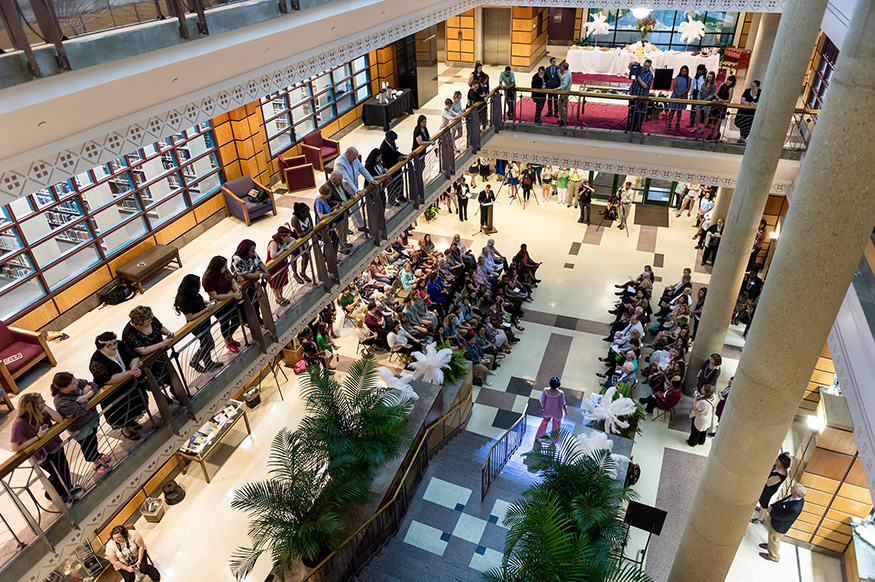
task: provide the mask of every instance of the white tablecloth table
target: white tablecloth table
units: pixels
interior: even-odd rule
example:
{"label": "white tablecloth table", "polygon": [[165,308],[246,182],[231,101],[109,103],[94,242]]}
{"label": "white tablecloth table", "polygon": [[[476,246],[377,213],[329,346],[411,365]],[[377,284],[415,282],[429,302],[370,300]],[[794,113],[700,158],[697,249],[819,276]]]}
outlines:
{"label": "white tablecloth table", "polygon": [[689,68],[692,77],[699,63],[704,64],[709,71],[717,71],[720,63],[719,53],[709,56],[693,56],[691,52],[674,51],[654,52],[641,56],[637,56],[623,49],[615,48],[609,51],[574,49],[568,51],[566,59],[569,64],[569,68],[572,73],[612,75],[624,76],[628,75],[628,67],[630,62],[642,62],[649,58],[654,69],[669,68],[674,70],[673,75],[677,75],[682,65],[686,64]]}

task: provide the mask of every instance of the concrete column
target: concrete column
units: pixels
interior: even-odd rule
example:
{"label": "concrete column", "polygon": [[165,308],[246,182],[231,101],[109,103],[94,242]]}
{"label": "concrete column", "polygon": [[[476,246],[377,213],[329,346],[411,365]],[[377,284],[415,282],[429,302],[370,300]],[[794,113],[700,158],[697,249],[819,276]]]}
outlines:
{"label": "concrete column", "polygon": [[727,216],[734,191],[734,189],[725,187],[719,187],[712,216],[712,224],[716,223],[717,218],[724,218],[724,222]]}
{"label": "concrete column", "polygon": [[[800,175],[766,287],[758,305],[755,322],[735,376],[732,393],[715,440],[668,581],[674,582],[724,581],[770,469],[795,416],[798,405],[875,223],[875,206],[871,202],[871,186],[875,177],[870,151],[859,146],[875,133],[875,120],[870,113],[875,107],[875,79],[868,73],[875,56],[875,2],[859,2],[855,10],[830,89]],[[695,548],[707,548],[705,562]],[[836,176],[842,176],[842,189],[835,188]],[[834,212],[838,204],[854,212]],[[794,559],[785,547],[785,561]]]}
{"label": "concrete column", "polygon": [[734,307],[755,237],[756,229],[762,216],[796,103],[828,0],[795,0],[786,4],[767,73],[771,90],[764,87],[740,169],[735,191],[725,218],[726,225],[709,285],[709,290],[691,355],[683,392],[689,396],[694,392],[697,372],[712,353],[721,353]]}
{"label": "concrete column", "polygon": [[[745,78],[747,85],[750,80],[759,80],[764,81],[775,43],[781,17],[781,13],[763,13],[757,29],[756,39],[752,50],[750,63]],[[813,49],[813,45],[805,49],[809,58]],[[774,79],[769,79],[769,85],[776,87],[781,87],[774,83]]]}

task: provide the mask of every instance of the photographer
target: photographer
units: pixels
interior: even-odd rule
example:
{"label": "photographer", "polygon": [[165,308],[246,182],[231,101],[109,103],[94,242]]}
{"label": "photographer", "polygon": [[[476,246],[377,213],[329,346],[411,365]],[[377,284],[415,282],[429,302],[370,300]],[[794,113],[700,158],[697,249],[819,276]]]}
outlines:
{"label": "photographer", "polygon": [[[644,60],[643,66],[636,63],[630,63],[629,67],[630,71],[629,75],[632,82],[629,89],[629,95],[644,97],[649,96],[650,87],[653,80],[653,74],[651,70],[651,59]],[[634,100],[630,102],[627,127],[626,131],[637,132],[641,131],[647,108],[647,101],[641,100]]]}

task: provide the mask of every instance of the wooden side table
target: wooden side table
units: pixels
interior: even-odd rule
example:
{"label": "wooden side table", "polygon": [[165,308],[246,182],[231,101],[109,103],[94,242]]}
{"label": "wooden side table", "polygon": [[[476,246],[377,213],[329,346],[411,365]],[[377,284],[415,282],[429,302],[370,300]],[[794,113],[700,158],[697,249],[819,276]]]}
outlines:
{"label": "wooden side table", "polygon": [[187,466],[183,461],[187,461],[196,462],[200,464],[206,483],[210,483],[210,478],[206,468],[205,461],[206,457],[214,450],[216,446],[235,425],[242,418],[245,424],[248,434],[251,435],[251,429],[246,412],[241,403],[236,401],[230,401],[237,406],[237,414],[226,422],[204,442],[204,447],[198,451],[177,450],[174,454],[179,464],[182,474],[186,474]]}

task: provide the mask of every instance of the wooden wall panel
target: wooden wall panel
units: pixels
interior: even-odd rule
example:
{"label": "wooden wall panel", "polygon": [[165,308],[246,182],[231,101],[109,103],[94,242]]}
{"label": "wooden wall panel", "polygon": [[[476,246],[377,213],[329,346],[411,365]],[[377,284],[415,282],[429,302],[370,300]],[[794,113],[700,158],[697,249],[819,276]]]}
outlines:
{"label": "wooden wall panel", "polygon": [[181,236],[196,226],[197,222],[196,218],[193,212],[189,212],[173,221],[165,227],[155,233],[155,238],[158,244],[167,245]]}
{"label": "wooden wall panel", "polygon": [[546,51],[547,37],[547,20],[549,9],[525,7],[512,7],[511,63],[513,67],[523,68],[525,72],[529,71]]}
{"label": "wooden wall panel", "polygon": [[80,302],[92,295],[101,288],[110,283],[113,277],[108,268],[104,267],[86,277],[55,297],[55,301],[58,309],[61,313],[73,307]]}
{"label": "wooden wall panel", "polygon": [[451,63],[464,64],[474,64],[474,41],[476,33],[475,26],[474,10],[472,9],[456,17],[451,18],[447,20],[445,28],[447,61]]}
{"label": "wooden wall panel", "polygon": [[6,322],[11,326],[33,331],[39,330],[60,315],[56,305],[50,300],[35,308],[23,316],[11,322]]}
{"label": "wooden wall panel", "polygon": [[217,194],[201,205],[195,208],[194,214],[197,222],[202,222],[217,212],[225,207],[224,202],[224,197],[220,191]]}

